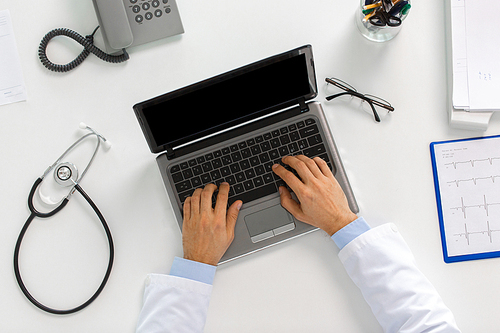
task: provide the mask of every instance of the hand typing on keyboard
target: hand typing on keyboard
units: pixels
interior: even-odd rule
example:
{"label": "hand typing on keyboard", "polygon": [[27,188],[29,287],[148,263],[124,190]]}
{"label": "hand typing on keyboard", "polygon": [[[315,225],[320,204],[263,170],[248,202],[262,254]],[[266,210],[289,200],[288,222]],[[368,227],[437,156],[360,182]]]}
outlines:
{"label": "hand typing on keyboard", "polygon": [[186,199],[183,209],[183,240],[184,258],[187,259],[200,262],[211,265],[217,265],[217,264],[233,240],[235,224],[242,204],[240,200],[236,201],[226,210],[227,206],[229,189],[230,185],[227,183],[222,183],[219,188],[215,208],[212,207],[212,197],[217,189],[217,186],[213,184],[206,185],[204,189],[199,188],[195,190],[192,196]]}
{"label": "hand typing on keyboard", "polygon": [[350,209],[346,197],[337,181],[324,160],[318,157],[311,159],[302,155],[297,156],[287,156],[282,159],[282,162],[288,165],[296,171],[300,179],[282,166],[278,164],[273,165],[273,171],[284,180],[297,196],[299,202],[295,201],[286,187],[282,186],[279,188],[282,206],[290,212],[296,219],[322,229],[331,236],[339,230],[358,218]]}
{"label": "hand typing on keyboard", "polygon": [[[180,202],[184,203],[187,197],[191,197],[197,188],[203,188],[208,184],[213,184],[217,186],[226,181],[230,186],[228,202],[229,206],[238,200],[248,203],[252,201],[278,192],[278,187],[285,184],[282,179],[272,171],[273,164],[282,163],[281,158],[290,155],[302,155],[312,158],[317,156],[326,161],[330,169],[335,173],[335,167],[330,161],[320,128],[315,119],[309,118],[286,126],[282,126],[270,131],[224,147],[218,147],[212,151],[193,157],[170,167],[169,171]],[[215,196],[212,203],[215,204]]]}

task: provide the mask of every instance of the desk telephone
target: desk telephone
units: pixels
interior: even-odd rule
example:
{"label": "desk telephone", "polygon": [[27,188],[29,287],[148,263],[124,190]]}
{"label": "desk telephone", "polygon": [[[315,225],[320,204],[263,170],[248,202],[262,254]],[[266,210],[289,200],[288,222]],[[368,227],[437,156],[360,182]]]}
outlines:
{"label": "desk telephone", "polygon": [[130,47],[179,34],[184,32],[178,9],[175,0],[92,0],[93,2],[105,44],[108,53],[114,53],[118,52],[124,48]]}
{"label": "desk telephone", "polygon": [[[65,72],[77,67],[91,52],[105,61],[116,63],[126,61],[129,57],[125,49],[168,37],[184,33],[179,11],[175,0],[92,0],[107,53],[93,45],[93,37],[97,29],[90,35],[84,37],[74,31],[63,28],[55,29],[45,35],[40,44],[39,51],[39,57],[44,66],[50,70],[58,72]],[[73,61],[65,65],[60,65],[50,62],[46,55],[47,44],[53,38],[60,35],[70,37],[82,45],[84,49],[80,55]]]}

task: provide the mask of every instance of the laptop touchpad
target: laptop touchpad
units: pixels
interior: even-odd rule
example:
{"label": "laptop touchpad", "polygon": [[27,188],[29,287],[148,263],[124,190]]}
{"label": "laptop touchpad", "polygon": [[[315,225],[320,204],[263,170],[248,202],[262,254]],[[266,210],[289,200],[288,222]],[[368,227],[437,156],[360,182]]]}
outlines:
{"label": "laptop touchpad", "polygon": [[258,212],[247,215],[244,219],[251,237],[252,242],[255,243],[278,235],[291,230],[295,229],[295,224],[292,215],[285,210],[280,204],[278,204]]}

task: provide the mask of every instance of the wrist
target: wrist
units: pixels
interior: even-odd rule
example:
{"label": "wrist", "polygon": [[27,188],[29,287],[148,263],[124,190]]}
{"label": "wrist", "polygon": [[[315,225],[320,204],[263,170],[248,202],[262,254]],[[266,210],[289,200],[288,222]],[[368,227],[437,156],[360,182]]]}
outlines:
{"label": "wrist", "polygon": [[175,257],[174,261],[171,267],[170,275],[188,279],[212,285],[215,276],[216,270],[216,266],[209,265],[195,261],[190,260],[183,258]]}
{"label": "wrist", "polygon": [[331,238],[333,240],[341,251],[345,246],[358,237],[371,229],[369,225],[366,222],[363,217],[358,217],[356,220],[350,223],[343,228],[334,234]]}
{"label": "wrist", "polygon": [[209,258],[205,258],[201,256],[194,256],[184,254],[183,259],[184,259],[200,263],[208,265],[217,266],[218,262],[218,260],[211,259]]}
{"label": "wrist", "polygon": [[330,238],[332,236],[340,230],[351,223],[357,219],[359,219],[357,215],[351,212],[349,212],[349,213],[342,217],[342,218],[335,221],[326,229],[324,230],[329,234]]}

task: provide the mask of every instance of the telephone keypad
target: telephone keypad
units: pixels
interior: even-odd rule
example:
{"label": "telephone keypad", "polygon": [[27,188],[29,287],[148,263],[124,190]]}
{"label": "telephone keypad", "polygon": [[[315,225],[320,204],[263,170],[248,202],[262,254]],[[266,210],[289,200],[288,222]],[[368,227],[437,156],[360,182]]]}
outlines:
{"label": "telephone keypad", "polygon": [[[167,14],[171,13],[171,9],[170,7],[169,0],[127,0],[132,5],[126,6],[135,14],[134,19],[137,24],[145,23],[145,20],[149,21],[154,18],[158,18],[162,17],[164,13]],[[164,8],[160,10],[161,2]],[[148,11],[151,9],[156,9],[153,11]]]}

